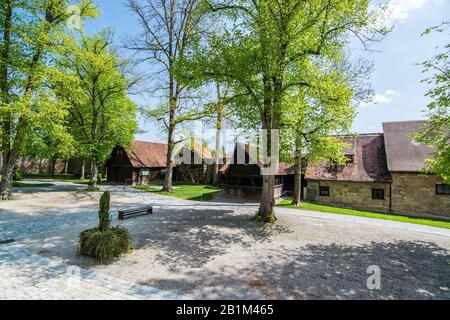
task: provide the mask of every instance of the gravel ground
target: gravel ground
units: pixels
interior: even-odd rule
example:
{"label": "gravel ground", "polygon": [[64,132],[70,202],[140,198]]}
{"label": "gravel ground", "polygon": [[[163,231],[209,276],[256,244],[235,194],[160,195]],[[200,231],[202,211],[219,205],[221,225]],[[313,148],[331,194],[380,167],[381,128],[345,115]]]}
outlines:
{"label": "gravel ground", "polygon": [[[278,226],[264,227],[252,221],[256,206],[248,204],[197,203],[119,188],[112,188],[113,211],[134,206],[155,205],[155,214],[121,222],[113,221],[128,228],[135,239],[136,250],[110,265],[100,265],[88,258],[79,257],[75,251],[77,237],[80,231],[95,224],[97,194],[85,194],[80,198],[80,191],[51,193],[21,194],[18,199],[1,208],[1,225],[4,231],[16,229],[15,233],[27,236],[20,242],[40,255],[65,264],[74,265],[145,286],[153,287],[194,298],[209,299],[404,299],[450,299],[450,235],[446,232],[433,232],[433,228],[422,231],[409,225],[376,220],[352,217],[352,221],[327,214],[302,215],[301,212],[279,210]],[[50,219],[54,215],[61,215],[62,222],[37,234],[19,229],[32,219]],[[381,290],[367,289],[367,268],[373,264],[381,268]]]}

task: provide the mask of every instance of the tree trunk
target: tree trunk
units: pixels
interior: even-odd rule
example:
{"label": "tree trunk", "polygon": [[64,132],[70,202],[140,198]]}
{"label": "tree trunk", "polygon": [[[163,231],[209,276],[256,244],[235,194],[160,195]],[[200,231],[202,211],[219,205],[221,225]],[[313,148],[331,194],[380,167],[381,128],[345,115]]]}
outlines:
{"label": "tree trunk", "polygon": [[56,158],[52,158],[52,162],[51,175],[53,178],[55,175],[55,171],[57,159]]}
{"label": "tree trunk", "polygon": [[[10,101],[9,96],[9,68],[10,50],[12,27],[12,20],[13,4],[12,0],[8,0],[4,2],[3,37],[3,45],[0,62],[0,100],[1,104],[8,105]],[[1,134],[2,158],[1,167],[2,176],[0,179],[0,195],[3,199],[3,195],[6,191],[6,198],[10,198],[10,186],[12,186],[12,182],[7,180],[12,180],[12,171],[10,176],[8,176],[8,171],[14,168],[8,168],[8,156],[11,145],[10,144],[10,118],[8,114],[3,114],[2,118],[2,130]]]}
{"label": "tree trunk", "polygon": [[294,192],[293,196],[293,200],[292,204],[298,207],[301,203],[302,181],[302,163],[301,146],[301,142],[299,138],[297,138],[296,145],[296,159],[297,163],[296,163]]}
{"label": "tree trunk", "polygon": [[298,207],[301,203],[301,199],[302,179],[302,163],[301,156],[299,160],[297,159],[296,169],[295,178],[294,192],[293,196],[293,200],[292,204]]}
{"label": "tree trunk", "polygon": [[6,150],[4,153],[3,158],[2,178],[0,184],[0,194],[2,200],[10,200],[12,197],[12,187],[13,179],[14,167],[16,160],[15,152]]}
{"label": "tree trunk", "polygon": [[[276,218],[274,212],[275,199],[274,198],[275,178],[275,174],[268,174],[266,171],[262,178],[263,182],[260,203],[259,215],[262,221],[266,223],[273,222]],[[272,148],[272,134],[270,130],[270,126],[267,125],[268,122],[264,118],[263,123],[263,129],[267,129],[267,136],[262,138],[266,140],[267,145],[264,151],[263,160],[263,165],[267,167],[274,151]]]}
{"label": "tree trunk", "polygon": [[222,150],[221,138],[222,130],[222,115],[218,113],[217,126],[216,134],[215,149],[216,151],[214,164],[213,171],[213,185],[218,185],[219,183],[219,173],[220,165],[222,162],[223,157]]}
{"label": "tree trunk", "polygon": [[216,138],[215,149],[216,150],[215,159],[213,167],[213,185],[217,186],[218,184],[219,186],[219,172],[221,160],[221,153],[222,155],[221,148],[221,130],[217,130],[216,134]]}
{"label": "tree trunk", "polygon": [[173,157],[173,153],[175,145],[174,141],[175,125],[175,108],[176,102],[171,98],[170,122],[168,130],[168,150],[167,154],[166,173],[165,175],[163,191],[168,192],[173,192],[173,170],[174,164]]}
{"label": "tree trunk", "polygon": [[86,161],[84,160],[82,161],[81,172],[81,179],[84,180],[85,178],[85,171]]}
{"label": "tree trunk", "polygon": [[97,184],[98,170],[98,165],[96,161],[94,159],[91,164],[91,187],[93,188],[97,188]]}
{"label": "tree trunk", "polygon": [[260,203],[259,215],[263,222],[269,223],[275,219],[274,210],[273,210],[275,203],[274,195],[275,181],[275,175],[268,175],[263,177],[263,184]]}
{"label": "tree trunk", "polygon": [[68,174],[69,159],[68,158],[65,162],[64,173],[67,174]]}
{"label": "tree trunk", "polygon": [[172,192],[173,190],[173,170],[174,164],[172,155],[174,147],[174,143],[170,140],[169,141],[168,147],[167,162],[166,171],[164,183],[163,191],[168,192]]}

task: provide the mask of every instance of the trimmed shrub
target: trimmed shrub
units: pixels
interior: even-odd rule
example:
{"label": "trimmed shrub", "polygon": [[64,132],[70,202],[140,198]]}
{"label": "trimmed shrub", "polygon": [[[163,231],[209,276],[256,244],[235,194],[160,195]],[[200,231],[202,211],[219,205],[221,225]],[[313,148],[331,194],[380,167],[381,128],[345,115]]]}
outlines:
{"label": "trimmed shrub", "polygon": [[110,226],[111,221],[109,212],[110,210],[110,195],[109,191],[105,191],[107,192],[104,192],[100,199],[99,221],[99,227],[100,231],[107,231]]}
{"label": "trimmed shrub", "polygon": [[118,227],[109,227],[106,231],[102,231],[98,228],[90,229],[81,233],[79,242],[80,252],[83,255],[95,258],[104,263],[109,263],[117,259],[124,253],[130,252],[133,248],[133,241],[127,229]]}
{"label": "trimmed shrub", "polygon": [[23,178],[23,173],[19,170],[14,170],[13,175],[13,181],[21,181]]}
{"label": "trimmed shrub", "polygon": [[100,190],[101,189],[97,186],[94,186],[94,182],[93,181],[89,181],[87,189],[87,191],[91,192],[95,192]]}
{"label": "trimmed shrub", "polygon": [[99,224],[98,228],[91,229],[81,232],[79,239],[79,252],[83,255],[96,258],[103,263],[108,263],[114,261],[122,254],[133,250],[133,241],[127,229],[119,227],[111,227],[110,225],[111,221],[109,212],[110,208],[110,194],[107,190],[102,196],[100,200],[99,219]]}

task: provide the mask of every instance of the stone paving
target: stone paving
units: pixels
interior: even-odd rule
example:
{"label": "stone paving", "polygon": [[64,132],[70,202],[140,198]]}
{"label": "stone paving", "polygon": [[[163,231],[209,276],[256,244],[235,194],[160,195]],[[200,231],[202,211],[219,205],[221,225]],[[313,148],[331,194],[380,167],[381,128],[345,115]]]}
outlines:
{"label": "stone paving", "polygon": [[[450,230],[395,222],[297,210],[277,209],[280,228],[269,232],[256,230],[250,219],[258,207],[254,204],[236,203],[205,203],[175,199],[121,187],[101,187],[112,191],[112,212],[144,205],[154,205],[157,215],[127,221],[122,225],[128,228],[137,242],[136,251],[110,266],[99,266],[84,263],[75,251],[79,231],[96,225],[99,193],[86,193],[76,185],[56,183],[55,188],[35,191],[20,190],[15,201],[4,203],[0,206],[0,240],[13,237],[17,242],[0,245],[0,278],[0,299],[119,299],[246,298],[276,298],[289,299],[328,298],[332,299],[371,298],[379,299],[410,298],[450,299],[450,278],[446,276],[449,266]],[[383,268],[387,290],[380,292],[370,292],[360,284],[365,283],[366,267],[377,260]]]}
{"label": "stone paving", "polygon": [[139,299],[152,300],[168,299],[175,300],[188,298],[165,291],[104,275],[74,266],[67,265],[38,255],[17,244],[0,246],[0,272],[3,276],[0,281],[0,300],[96,300],[135,300]]}

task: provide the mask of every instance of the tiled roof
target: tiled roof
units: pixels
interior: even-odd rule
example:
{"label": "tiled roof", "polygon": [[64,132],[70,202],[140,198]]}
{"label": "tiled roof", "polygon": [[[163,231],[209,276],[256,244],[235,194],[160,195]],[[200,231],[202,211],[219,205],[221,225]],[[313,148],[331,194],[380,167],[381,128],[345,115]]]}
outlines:
{"label": "tiled roof", "polygon": [[307,168],[306,179],[313,180],[330,180],[354,182],[386,182],[390,181],[390,176],[388,172],[385,158],[384,141],[382,134],[365,134],[367,135],[349,136],[342,137],[343,141],[351,145],[351,147],[345,149],[344,154],[353,156],[353,162],[345,166],[330,167],[325,160],[317,164],[310,164]]}
{"label": "tiled roof", "polygon": [[[236,145],[235,150],[224,166],[220,170],[221,173],[225,174],[233,163],[239,162],[245,159],[239,159],[240,161],[237,160],[238,154],[237,156],[238,149],[240,153],[241,152],[239,156],[244,158],[244,154],[248,162],[255,164],[254,158],[257,157],[257,148],[252,145],[240,143],[238,142]],[[291,175],[295,174],[295,166],[291,164],[281,163],[278,166],[276,175]],[[261,161],[256,161],[258,166],[262,166]]]}
{"label": "tiled roof", "polygon": [[383,127],[385,138],[387,163],[389,171],[396,172],[421,172],[427,165],[426,160],[431,158],[431,154],[434,150],[423,144],[415,142],[414,137],[417,132],[427,125],[427,121],[406,121],[402,122],[391,122],[383,123]]}
{"label": "tiled roof", "polygon": [[161,168],[166,167],[167,159],[168,145],[166,144],[141,141],[133,140],[131,148],[126,150],[130,161],[133,167],[138,168]]}
{"label": "tiled roof", "polygon": [[[143,141],[133,140],[131,148],[126,150],[128,156],[133,167],[138,168],[162,168],[166,167],[167,159],[168,145],[166,144]],[[212,159],[213,157],[211,151],[200,143],[196,143],[195,147],[197,152],[202,158],[207,159]]]}

